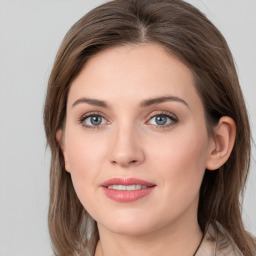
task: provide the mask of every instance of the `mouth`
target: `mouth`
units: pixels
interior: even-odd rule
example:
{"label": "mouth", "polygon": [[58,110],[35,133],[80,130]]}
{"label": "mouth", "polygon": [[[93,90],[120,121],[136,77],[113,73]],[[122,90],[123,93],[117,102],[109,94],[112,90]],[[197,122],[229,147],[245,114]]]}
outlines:
{"label": "mouth", "polygon": [[115,178],[105,181],[101,186],[103,189],[106,196],[111,199],[118,202],[131,202],[139,199],[146,196],[150,195],[156,186],[156,184],[134,178],[122,179],[124,178]]}
{"label": "mouth", "polygon": [[121,185],[109,185],[111,186],[107,186],[107,188],[115,190],[124,191],[131,191],[136,190],[149,188],[147,186],[139,185],[127,185],[129,186]]}

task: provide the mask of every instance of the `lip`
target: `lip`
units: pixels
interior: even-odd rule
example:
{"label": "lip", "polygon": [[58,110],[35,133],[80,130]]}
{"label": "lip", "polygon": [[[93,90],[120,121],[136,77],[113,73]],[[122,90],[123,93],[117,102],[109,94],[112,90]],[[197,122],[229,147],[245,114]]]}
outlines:
{"label": "lip", "polygon": [[111,179],[110,179],[101,184],[102,187],[106,187],[112,185],[137,185],[149,186],[153,186],[157,185],[150,182],[135,178],[113,178]]}
{"label": "lip", "polygon": [[[108,180],[101,184],[101,186],[106,196],[111,199],[118,202],[130,202],[135,201],[150,194],[154,189],[157,185],[147,181],[146,181],[135,178],[114,178]],[[126,186],[131,185],[138,185],[147,186],[147,188],[145,188],[134,190],[118,190],[107,188],[111,185],[122,185]]]}

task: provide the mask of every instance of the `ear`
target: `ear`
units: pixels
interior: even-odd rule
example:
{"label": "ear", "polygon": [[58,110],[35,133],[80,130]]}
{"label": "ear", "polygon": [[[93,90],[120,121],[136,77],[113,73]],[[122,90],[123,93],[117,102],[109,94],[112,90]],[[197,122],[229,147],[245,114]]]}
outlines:
{"label": "ear", "polygon": [[56,133],[56,138],[60,146],[64,159],[65,164],[65,168],[67,172],[71,172],[68,170],[70,169],[68,163],[66,154],[65,145],[63,138],[63,129],[59,129]]}
{"label": "ear", "polygon": [[210,143],[208,159],[207,158],[206,168],[209,170],[213,170],[217,169],[223,165],[228,159],[232,151],[235,142],[236,132],[236,127],[235,123],[233,119],[227,116],[225,116],[220,118],[218,125],[214,128],[213,133],[214,133]]}

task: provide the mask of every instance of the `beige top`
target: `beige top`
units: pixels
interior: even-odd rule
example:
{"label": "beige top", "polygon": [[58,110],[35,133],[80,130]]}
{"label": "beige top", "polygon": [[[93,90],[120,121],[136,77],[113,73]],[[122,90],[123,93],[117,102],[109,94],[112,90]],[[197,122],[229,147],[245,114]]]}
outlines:
{"label": "beige top", "polygon": [[[221,231],[216,233],[215,230],[212,225],[208,225],[208,226],[205,233],[201,243],[198,249],[194,255],[195,256],[243,256],[243,255],[236,245],[231,237],[225,229],[218,223],[216,223],[217,227]],[[91,255],[88,250],[85,255]]]}
{"label": "beige top", "polygon": [[225,231],[221,225],[217,223],[218,229],[219,227],[220,232],[216,233],[212,225],[209,225],[201,243],[196,253],[195,252],[195,256],[243,256],[243,255],[234,242],[230,235]]}

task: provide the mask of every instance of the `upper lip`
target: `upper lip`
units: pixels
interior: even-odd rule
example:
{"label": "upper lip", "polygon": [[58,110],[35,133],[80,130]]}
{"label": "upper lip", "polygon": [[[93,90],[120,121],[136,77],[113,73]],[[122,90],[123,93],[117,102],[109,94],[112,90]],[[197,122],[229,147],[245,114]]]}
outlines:
{"label": "upper lip", "polygon": [[150,182],[135,178],[113,178],[106,181],[101,184],[102,187],[107,187],[111,185],[127,185],[125,186],[131,185],[135,185],[150,186],[154,186],[156,185]]}

